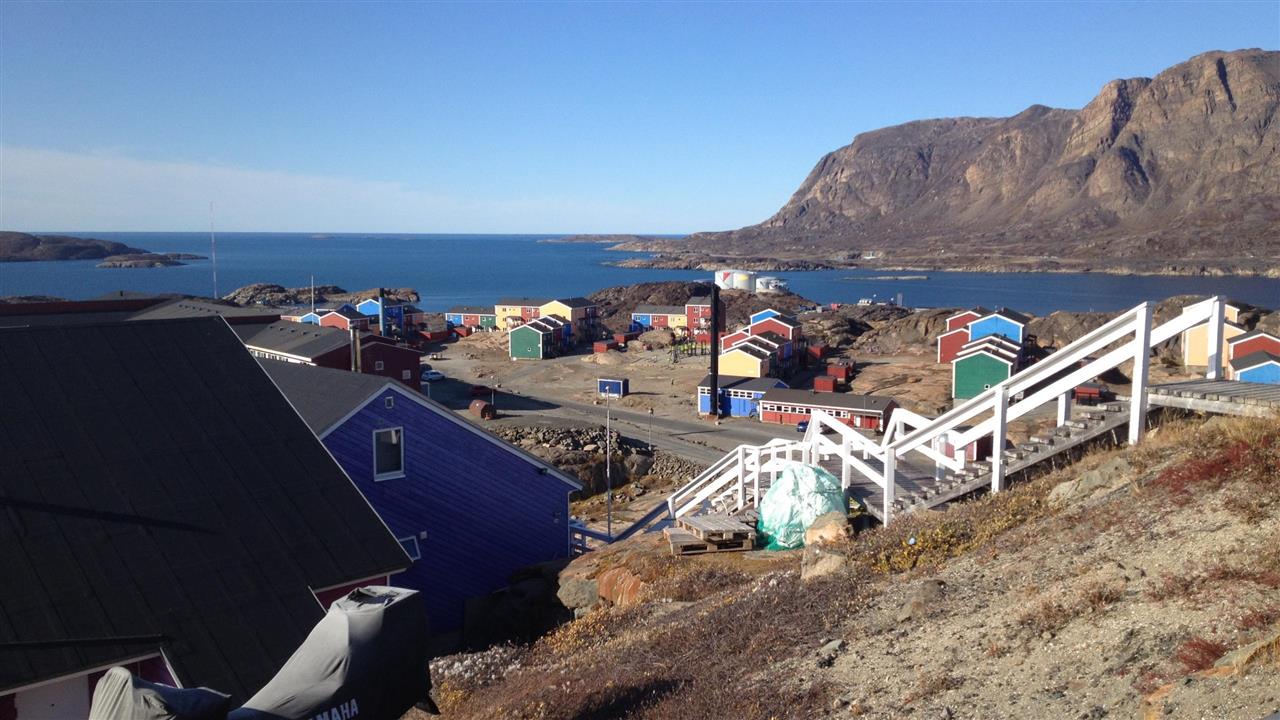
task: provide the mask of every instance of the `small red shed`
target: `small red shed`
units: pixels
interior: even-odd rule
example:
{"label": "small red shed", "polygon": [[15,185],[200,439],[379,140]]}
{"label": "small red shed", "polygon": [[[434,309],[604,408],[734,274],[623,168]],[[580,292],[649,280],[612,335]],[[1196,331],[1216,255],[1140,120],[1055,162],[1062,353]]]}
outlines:
{"label": "small red shed", "polygon": [[969,328],[965,326],[939,335],[937,339],[937,363],[942,364],[951,363],[957,356],[963,347],[969,342],[970,337]]}
{"label": "small red shed", "polygon": [[813,379],[813,389],[819,392],[836,392],[837,386],[837,378],[829,375],[825,376],[818,376]]}
{"label": "small red shed", "polygon": [[1280,337],[1263,329],[1256,329],[1227,339],[1229,360],[1243,358],[1256,352],[1265,352],[1280,356]]}
{"label": "small red shed", "polygon": [[853,373],[853,367],[851,364],[837,363],[828,363],[826,370],[826,375],[837,379],[844,382],[848,382],[851,378]]}

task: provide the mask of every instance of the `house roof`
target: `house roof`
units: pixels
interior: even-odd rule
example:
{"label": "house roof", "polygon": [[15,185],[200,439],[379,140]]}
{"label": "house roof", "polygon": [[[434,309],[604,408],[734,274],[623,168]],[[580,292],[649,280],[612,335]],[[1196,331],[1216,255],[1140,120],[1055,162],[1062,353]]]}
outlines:
{"label": "house roof", "polygon": [[954,363],[979,355],[985,355],[990,356],[1005,362],[1011,365],[1017,361],[1017,354],[997,345],[991,344],[981,344],[971,347],[967,346],[963,349],[953,358],[952,362]]}
{"label": "house roof", "polygon": [[[775,388],[779,382],[786,388],[786,383],[776,378],[761,378],[726,375],[720,375],[718,385],[720,389],[748,390],[755,391],[765,391]],[[698,384],[699,388],[710,388],[711,377],[708,373]]]}
{"label": "house roof", "polygon": [[491,441],[507,451],[517,455],[575,489],[582,489],[581,483],[544,461],[490,434],[461,418],[446,407],[399,383],[386,378],[294,363],[262,359],[259,363],[317,436],[322,437],[364,405],[391,390],[434,411],[467,431]]}
{"label": "house roof", "polygon": [[182,684],[212,686],[243,702],[274,675],[324,613],[311,591],[385,575],[407,567],[409,558],[360,493],[248,353],[221,317],[0,330],[0,393],[6,406],[0,417],[0,533],[4,539],[5,582],[0,584],[0,692],[162,650]]}
{"label": "house roof", "polygon": [[686,302],[686,306],[710,306],[711,302],[711,298],[709,295],[693,296]]}
{"label": "house roof", "polygon": [[126,320],[134,314],[160,302],[163,298],[109,298],[86,301],[61,301],[0,304],[0,327],[69,325]]}
{"label": "house roof", "polygon": [[776,321],[790,327],[797,328],[801,327],[800,323],[792,317],[780,314],[778,315],[774,315],[759,319],[752,323],[751,326],[769,321]]}
{"label": "house roof", "polygon": [[540,307],[551,300],[547,298],[517,297],[509,297],[503,298],[498,301],[497,305],[509,306],[532,307]]}
{"label": "house roof", "polygon": [[996,334],[986,335],[970,341],[961,346],[961,352],[981,347],[988,346],[1016,354],[1021,350],[1021,346],[1002,335]]}
{"label": "house roof", "polygon": [[350,335],[348,331],[337,328],[322,327],[310,324],[287,321],[279,321],[265,325],[247,325],[235,326],[234,330],[246,346],[307,359],[312,359],[342,348],[350,348]]}
{"label": "house roof", "polygon": [[765,331],[765,332],[753,335],[753,338],[768,340],[770,342],[776,345],[780,345],[789,342],[784,336],[772,331]]}
{"label": "house roof", "polygon": [[595,306],[597,303],[586,298],[578,296],[567,298],[558,298],[547,302],[558,302],[570,308],[582,308]]}
{"label": "house roof", "polygon": [[863,412],[882,414],[895,402],[892,398],[882,396],[841,393],[818,392],[806,389],[775,388],[768,391],[760,401],[765,402],[774,402],[798,405],[835,408]]}
{"label": "house roof", "polygon": [[1280,356],[1264,351],[1258,351],[1232,360],[1230,364],[1233,369],[1237,371],[1243,371],[1261,365],[1269,363],[1275,363],[1280,364]]}
{"label": "house roof", "polygon": [[651,304],[638,304],[632,313],[647,314],[680,315],[684,315],[686,311],[684,306],[653,305]]}
{"label": "house roof", "polygon": [[131,315],[131,320],[157,320],[217,316],[232,318],[261,318],[265,323],[271,318],[279,318],[281,310],[259,307],[244,307],[191,298],[180,298],[167,301]]}
{"label": "house roof", "polygon": [[987,317],[998,316],[1024,326],[1031,321],[1029,317],[1018,312],[1003,307],[986,314],[977,319],[980,320]]}
{"label": "house roof", "polygon": [[1230,345],[1240,342],[1260,337],[1267,337],[1280,342],[1280,335],[1279,335],[1260,328],[1255,329],[1226,339],[1227,344]]}
{"label": "house roof", "polygon": [[750,344],[748,340],[743,340],[721,353],[722,355],[737,351],[742,352],[758,359],[768,359],[772,357],[772,353],[761,348],[759,346]]}
{"label": "house roof", "polygon": [[469,314],[492,315],[496,312],[492,306],[455,306],[446,311],[451,314]]}
{"label": "house roof", "polygon": [[972,308],[960,310],[944,319],[944,322],[967,314],[971,314],[980,317],[992,314],[991,310],[982,306],[976,306]]}
{"label": "house roof", "polygon": [[366,320],[370,317],[359,312],[345,307],[340,307],[326,311],[317,311],[322,317],[332,314],[337,314],[349,320]]}

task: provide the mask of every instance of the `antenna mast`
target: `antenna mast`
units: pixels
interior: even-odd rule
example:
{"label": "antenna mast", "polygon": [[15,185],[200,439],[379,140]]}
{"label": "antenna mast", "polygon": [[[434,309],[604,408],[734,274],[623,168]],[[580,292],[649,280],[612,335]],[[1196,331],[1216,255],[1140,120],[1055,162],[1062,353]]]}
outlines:
{"label": "antenna mast", "polygon": [[213,297],[215,300],[219,298],[217,277],[216,256],[216,240],[214,232],[214,204],[210,200],[209,207],[209,222],[211,249],[211,256],[213,287]]}

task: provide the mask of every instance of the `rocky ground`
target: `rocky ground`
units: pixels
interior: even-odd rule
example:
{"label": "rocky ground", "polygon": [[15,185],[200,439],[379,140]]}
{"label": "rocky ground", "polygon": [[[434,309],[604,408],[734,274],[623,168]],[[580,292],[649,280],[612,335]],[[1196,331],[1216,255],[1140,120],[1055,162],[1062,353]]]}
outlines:
{"label": "rocky ground", "polygon": [[559,573],[560,599],[580,616],[535,642],[439,659],[433,665],[438,700],[448,718],[847,718],[1136,717],[1259,718],[1280,710],[1280,476],[1280,421],[1193,419],[1159,426],[1138,448],[1104,451],[996,496],[956,505],[949,511],[922,513],[848,539],[844,532],[822,532],[803,550],[671,558],[659,538],[641,536],[577,560]]}
{"label": "rocky ground", "polygon": [[208,259],[204,256],[187,253],[157,253],[144,252],[107,256],[95,267],[104,268],[152,268],[178,266],[185,265],[184,260]]}

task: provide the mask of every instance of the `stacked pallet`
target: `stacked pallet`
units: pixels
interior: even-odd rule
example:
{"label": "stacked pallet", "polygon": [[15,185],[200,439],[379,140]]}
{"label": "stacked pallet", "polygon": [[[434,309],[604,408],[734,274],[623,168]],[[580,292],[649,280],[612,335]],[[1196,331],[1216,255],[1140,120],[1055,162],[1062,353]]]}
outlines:
{"label": "stacked pallet", "polygon": [[751,518],[715,514],[700,516],[685,516],[676,520],[676,526],[663,529],[664,535],[670,544],[673,556],[693,555],[714,552],[746,551],[754,547],[756,534],[755,526],[744,521],[753,521]]}

